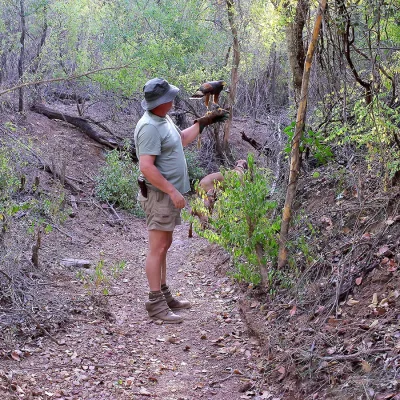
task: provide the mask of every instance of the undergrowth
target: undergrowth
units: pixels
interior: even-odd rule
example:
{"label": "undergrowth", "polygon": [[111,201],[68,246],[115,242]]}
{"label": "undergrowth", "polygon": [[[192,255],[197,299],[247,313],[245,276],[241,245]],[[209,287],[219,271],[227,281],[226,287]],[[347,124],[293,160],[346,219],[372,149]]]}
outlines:
{"label": "undergrowth", "polygon": [[208,218],[207,226],[203,229],[199,220],[188,213],[184,213],[184,218],[191,221],[198,235],[205,238],[212,243],[217,243],[231,254],[235,269],[233,275],[235,279],[257,285],[269,275],[273,285],[273,277],[278,272],[273,269],[278,253],[278,234],[280,227],[280,217],[273,217],[273,212],[277,206],[276,202],[269,199],[270,190],[269,186],[270,176],[269,170],[257,167],[254,162],[253,156],[249,154],[248,161],[249,168],[242,177],[229,171],[222,171],[224,178],[222,191],[221,185],[215,188],[218,193],[214,209],[211,214],[205,207],[202,198],[197,198],[191,201],[192,209],[197,210]]}
{"label": "undergrowth", "polygon": [[143,213],[137,201],[138,189],[137,179],[140,173],[139,166],[132,161],[128,150],[121,151],[113,150],[106,154],[106,163],[101,169],[99,174],[96,178],[96,196],[102,201],[107,201],[138,216],[143,216]]}

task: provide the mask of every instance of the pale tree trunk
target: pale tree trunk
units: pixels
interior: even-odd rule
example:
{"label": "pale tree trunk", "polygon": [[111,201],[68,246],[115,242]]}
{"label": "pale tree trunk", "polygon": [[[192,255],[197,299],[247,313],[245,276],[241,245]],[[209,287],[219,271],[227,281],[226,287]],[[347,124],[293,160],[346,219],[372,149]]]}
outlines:
{"label": "pale tree trunk", "polygon": [[298,0],[295,15],[289,24],[286,29],[286,35],[289,59],[292,73],[294,94],[295,98],[295,105],[299,104],[302,85],[302,81],[304,69],[305,56],[305,52],[303,40],[303,30],[306,23],[307,15],[309,11],[309,0]]}
{"label": "pale tree trunk", "polygon": [[235,21],[235,11],[234,0],[226,0],[228,18],[231,30],[233,42],[232,41],[233,56],[231,74],[231,78],[228,107],[230,114],[229,118],[226,122],[224,126],[224,131],[223,148],[226,153],[230,152],[229,151],[229,141],[230,133],[232,122],[232,117],[234,109],[234,104],[236,96],[238,77],[238,71],[240,60],[240,55],[238,34],[237,27]]}
{"label": "pale tree trunk", "polygon": [[[19,81],[22,82],[23,72],[24,67],[25,45],[26,28],[25,13],[24,0],[20,0],[20,15],[21,25],[20,48],[20,56],[18,62],[18,73]],[[20,86],[19,91],[19,104],[18,111],[21,112],[24,110],[24,88]]]}
{"label": "pale tree trunk", "polygon": [[300,101],[298,109],[295,129],[295,133],[293,139],[291,151],[290,173],[282,219],[281,230],[280,232],[279,245],[278,268],[283,268],[287,263],[288,258],[286,245],[287,241],[292,209],[293,201],[295,197],[300,164],[300,156],[299,147],[304,129],[306,114],[308,90],[311,67],[314,52],[318,39],[322,18],[326,5],[326,0],[321,0],[315,22],[311,41],[308,50],[304,66],[304,72],[302,82]]}

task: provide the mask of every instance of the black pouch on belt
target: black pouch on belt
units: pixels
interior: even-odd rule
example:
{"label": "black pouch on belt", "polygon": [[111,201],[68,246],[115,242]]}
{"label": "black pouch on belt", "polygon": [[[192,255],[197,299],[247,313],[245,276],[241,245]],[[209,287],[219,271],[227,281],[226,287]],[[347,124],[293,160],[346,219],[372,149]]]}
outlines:
{"label": "black pouch on belt", "polygon": [[139,175],[137,180],[141,193],[143,197],[147,198],[147,191],[148,191],[144,177],[141,175]]}

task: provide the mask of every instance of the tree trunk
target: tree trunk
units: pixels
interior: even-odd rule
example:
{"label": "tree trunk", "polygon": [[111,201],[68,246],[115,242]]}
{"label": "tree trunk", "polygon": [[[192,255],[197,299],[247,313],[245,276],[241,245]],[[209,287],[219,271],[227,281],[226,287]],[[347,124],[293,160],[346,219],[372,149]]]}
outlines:
{"label": "tree trunk", "polygon": [[224,132],[223,147],[224,151],[228,156],[229,150],[229,140],[235,101],[237,88],[238,76],[238,72],[240,60],[239,42],[237,29],[234,16],[235,14],[234,0],[226,0],[227,10],[229,23],[231,30],[233,41],[232,47],[233,49],[233,57],[231,73],[231,80],[229,96],[228,109],[230,112],[229,118],[226,122],[224,126]]}
{"label": "tree trunk", "polygon": [[304,70],[305,54],[303,39],[303,30],[306,23],[306,17],[309,11],[309,0],[298,0],[295,15],[289,24],[286,29],[286,36],[288,48],[289,61],[291,67],[295,100],[296,105],[299,105]]}
{"label": "tree trunk", "polygon": [[[25,13],[24,0],[20,0],[20,13],[21,25],[20,48],[20,54],[18,62],[18,73],[19,81],[22,82],[24,64],[25,48],[26,25],[25,17]],[[18,111],[21,112],[24,110],[24,88],[20,86],[19,91],[19,104]]]}
{"label": "tree trunk", "polygon": [[295,131],[292,144],[290,170],[289,180],[283,212],[279,243],[278,268],[283,268],[287,263],[287,250],[286,246],[291,218],[292,205],[295,197],[300,165],[300,154],[299,147],[304,129],[306,114],[308,90],[309,81],[312,62],[314,52],[318,39],[322,18],[326,5],[326,0],[321,0],[314,26],[311,42],[310,42],[304,67],[304,72],[302,80],[302,84],[300,102],[297,115]]}

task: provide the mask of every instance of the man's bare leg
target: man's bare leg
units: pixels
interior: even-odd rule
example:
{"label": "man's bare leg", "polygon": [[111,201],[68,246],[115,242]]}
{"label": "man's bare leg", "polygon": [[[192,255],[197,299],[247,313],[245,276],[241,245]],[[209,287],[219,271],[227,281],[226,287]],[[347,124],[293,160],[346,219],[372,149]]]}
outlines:
{"label": "man's bare leg", "polygon": [[149,251],[146,260],[146,273],[150,291],[161,291],[161,283],[165,283],[166,277],[166,258],[167,252],[171,245],[173,231],[169,231],[149,230]]}
{"label": "man's bare leg", "polygon": [[161,285],[162,275],[165,274],[166,264],[166,254],[172,242],[172,232],[168,232],[156,230],[149,230],[149,249],[146,261],[146,273],[148,280],[150,290],[149,299],[146,303],[146,308],[150,318],[166,323],[179,323],[183,320],[181,316],[177,315],[172,312],[162,291],[161,290]]}

